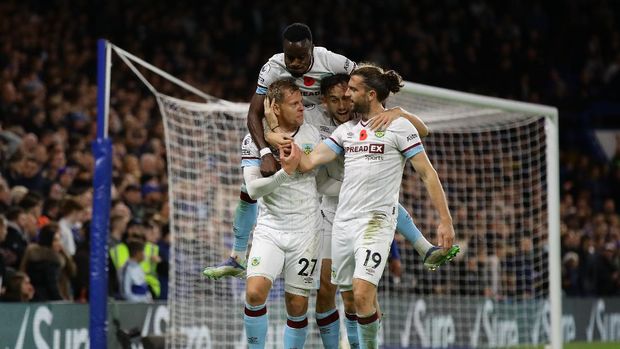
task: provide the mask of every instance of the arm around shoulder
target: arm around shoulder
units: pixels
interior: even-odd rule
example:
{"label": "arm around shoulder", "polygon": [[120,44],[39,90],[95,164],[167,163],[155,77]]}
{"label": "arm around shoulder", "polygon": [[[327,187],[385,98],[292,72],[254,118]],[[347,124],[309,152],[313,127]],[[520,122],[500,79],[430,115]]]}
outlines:
{"label": "arm around shoulder", "polygon": [[312,170],[318,166],[332,161],[336,159],[339,154],[324,142],[321,142],[309,155],[302,154],[298,169],[301,172],[307,172]]}

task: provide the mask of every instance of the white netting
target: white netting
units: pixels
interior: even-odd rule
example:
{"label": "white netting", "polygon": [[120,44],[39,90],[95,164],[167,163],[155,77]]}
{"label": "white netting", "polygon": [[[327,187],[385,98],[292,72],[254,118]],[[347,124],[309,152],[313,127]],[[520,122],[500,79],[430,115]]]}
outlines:
{"label": "white netting", "polygon": [[[546,144],[544,116],[504,111],[436,98],[402,93],[391,101],[422,117],[431,127],[432,135],[425,140],[425,147],[443,182],[454,219],[458,242],[464,250],[455,262],[435,272],[424,271],[420,258],[410,245],[401,240],[403,275],[398,284],[387,270],[380,288],[380,298],[385,316],[382,326],[382,342],[386,347],[431,347],[484,348],[548,342],[548,294],[546,184]],[[161,110],[165,120],[172,216],[172,246],[169,305],[171,314],[167,340],[168,348],[244,348],[243,321],[244,282],[231,279],[212,282],[201,277],[201,268],[217,263],[227,256],[232,240],[232,220],[242,178],[240,166],[240,143],[246,131],[247,105],[213,102],[208,104],[192,103],[158,95]],[[401,200],[422,232],[434,242],[437,221],[424,187],[408,165],[403,180]],[[270,316],[269,347],[280,347],[284,321],[282,282],[275,282],[268,306]],[[321,348],[314,321],[312,299],[309,312],[311,331],[305,348]]]}
{"label": "white netting", "polygon": [[[381,299],[387,316],[384,322],[386,344],[419,347],[493,348],[514,346],[529,347],[533,344],[548,343],[548,250],[546,179],[546,116],[505,111],[495,108],[483,107],[432,97],[426,97],[405,92],[393,97],[390,104],[399,105],[421,117],[431,127],[431,136],[424,140],[425,148],[442,181],[453,217],[457,240],[463,251],[455,261],[435,272],[426,271],[414,249],[400,237],[402,253],[403,277],[396,285],[392,278],[384,279]],[[405,173],[401,190],[401,202],[412,215],[416,224],[430,241],[436,242],[437,217],[422,183],[409,168]]]}

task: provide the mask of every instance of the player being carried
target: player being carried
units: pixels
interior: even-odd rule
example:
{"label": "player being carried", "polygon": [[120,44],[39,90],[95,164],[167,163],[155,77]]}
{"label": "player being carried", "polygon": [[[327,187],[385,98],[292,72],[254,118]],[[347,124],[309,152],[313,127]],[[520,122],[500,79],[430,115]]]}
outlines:
{"label": "player being carried", "polygon": [[[440,181],[425,152],[416,129],[412,124],[401,118],[394,120],[385,131],[374,131],[370,129],[370,122],[385,110],[383,105],[390,92],[397,93],[402,85],[401,77],[393,71],[384,72],[381,68],[371,65],[365,65],[354,70],[349,81],[346,96],[350,97],[354,105],[353,110],[361,115],[360,120],[351,120],[341,125],[308,156],[302,155],[298,168],[303,172],[337,159],[339,155],[344,155],[344,177],[333,225],[332,256],[332,283],[343,289],[343,297],[353,297],[357,316],[360,348],[378,348],[378,337],[379,317],[375,303],[378,283],[383,273],[396,226],[399,191],[405,163],[409,159],[428,190],[430,198],[440,217],[438,230],[439,246],[447,249],[452,246],[454,235],[451,216]],[[301,151],[293,144],[290,156],[282,160],[283,165],[288,167],[293,163],[288,158],[294,158]]]}
{"label": "player being carried", "polygon": [[[320,103],[320,82],[323,77],[340,73],[349,74],[355,67],[355,63],[344,56],[332,52],[322,47],[314,47],[312,34],[307,24],[295,23],[286,27],[282,35],[283,52],[273,55],[262,68],[259,74],[257,89],[250,102],[247,124],[252,139],[259,149],[261,162],[260,168],[263,176],[267,177],[274,174],[277,170],[277,163],[268,144],[265,140],[263,131],[264,101],[268,87],[275,81],[285,78],[293,78],[302,95],[304,105],[314,105]],[[245,274],[246,252],[250,233],[256,221],[257,209],[256,201],[250,198],[244,185],[242,185],[240,195],[233,221],[234,242],[230,257],[216,266],[206,268],[203,273],[208,277],[214,279],[229,276],[241,277]]]}
{"label": "player being carried", "polygon": [[[285,28],[283,35],[283,52],[275,55],[262,67],[258,80],[258,86],[250,104],[248,115],[248,127],[253,140],[260,150],[261,172],[265,177],[275,173],[277,166],[271,149],[265,139],[262,119],[264,115],[264,100],[267,89],[272,82],[282,78],[291,77],[300,88],[305,105],[312,107],[321,101],[321,78],[339,74],[349,74],[357,66],[354,62],[343,56],[332,52],[322,47],[314,47],[310,30],[305,24],[295,23]],[[234,241],[230,256],[218,265],[205,268],[204,275],[213,280],[228,276],[241,277],[245,274],[246,254],[250,232],[255,224],[258,209],[255,201],[248,194],[243,183],[234,217],[233,224]],[[425,240],[418,240],[422,235],[405,209],[399,205],[399,230],[416,248],[423,257],[426,267],[433,269],[445,263],[455,255],[438,249]],[[418,127],[427,132],[426,126],[416,117]],[[376,122],[373,127],[383,127],[384,123]],[[349,118],[349,114],[339,117]]]}
{"label": "player being carried", "polygon": [[286,160],[286,164],[272,176],[263,177],[260,172],[260,152],[248,134],[244,139],[242,145],[242,161],[243,173],[249,196],[259,201],[260,209],[249,258],[246,287],[246,302],[244,322],[249,348],[265,348],[268,325],[266,302],[273,283],[280,273],[284,274],[287,323],[284,333],[284,348],[303,348],[308,330],[308,321],[306,316],[309,292],[317,287],[319,257],[321,241],[318,185],[314,172],[298,173],[296,168],[300,159],[299,152],[290,151],[292,146],[301,146],[309,152],[320,142],[320,134],[316,128],[304,122],[304,109],[300,91],[291,78],[277,81],[270,85],[268,95],[273,102],[273,112],[282,131],[294,140],[289,146],[288,156],[280,155],[281,160]]}

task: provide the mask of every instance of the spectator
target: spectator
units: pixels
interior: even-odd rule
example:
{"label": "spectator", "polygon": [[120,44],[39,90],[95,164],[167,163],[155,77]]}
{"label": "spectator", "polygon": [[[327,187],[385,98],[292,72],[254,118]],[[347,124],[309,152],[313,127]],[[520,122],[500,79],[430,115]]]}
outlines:
{"label": "spectator", "polygon": [[29,240],[24,230],[28,223],[28,216],[22,208],[16,207],[12,207],[8,212],[6,216],[7,222],[7,231],[6,238],[0,243],[0,247],[4,248],[5,257],[7,261],[7,266],[16,269],[19,267],[22,258],[29,242]]}
{"label": "spectator", "polygon": [[88,303],[88,290],[90,274],[89,275],[90,255],[90,221],[83,223],[82,228],[84,239],[78,246],[73,259],[74,259],[76,267],[76,273],[73,284],[74,293],[74,297],[77,302],[84,303]]}
{"label": "spectator", "polygon": [[161,232],[159,226],[154,222],[148,222],[144,227],[146,241],[144,247],[144,259],[140,264],[145,274],[145,279],[154,298],[159,298],[161,293],[161,287],[157,273],[157,267],[161,260],[159,253],[159,247],[157,243],[161,237]]}
{"label": "spectator", "polygon": [[3,297],[2,296],[2,301],[9,302],[29,302],[34,299],[35,292],[34,288],[27,274],[20,272],[13,272],[8,278],[7,282],[6,291]]}
{"label": "spectator", "polygon": [[137,241],[132,241],[128,243],[129,259],[121,269],[121,295],[122,299],[134,302],[150,302],[152,298],[148,290],[148,286],[145,278],[145,274],[140,264],[144,259],[144,243]]}
{"label": "spectator", "polygon": [[109,249],[110,264],[109,273],[109,285],[111,293],[115,295],[120,295],[122,285],[121,282],[122,277],[121,272],[122,268],[126,264],[130,257],[128,246],[130,242],[139,242],[144,245],[146,241],[142,223],[137,220],[133,220],[128,223],[126,232],[124,235],[124,240],[120,243]]}
{"label": "spectator", "polygon": [[159,253],[161,260],[157,267],[157,272],[159,280],[161,286],[161,290],[160,299],[164,299],[164,300],[168,298],[168,280],[170,257],[170,231],[169,226],[170,225],[166,224],[162,227],[161,232],[162,236],[159,240],[157,244],[159,248]]}
{"label": "spectator", "polygon": [[61,204],[59,225],[60,229],[62,245],[64,250],[69,256],[74,256],[76,249],[76,242],[80,242],[81,238],[79,232],[81,225],[83,206],[73,199],[67,199]]}
{"label": "spectator", "polygon": [[31,244],[27,249],[20,266],[20,271],[27,273],[31,280],[35,290],[33,301],[46,301],[63,300],[59,286],[61,270],[63,265],[63,260],[60,252],[62,249],[58,224],[51,223],[42,228],[38,244]]}

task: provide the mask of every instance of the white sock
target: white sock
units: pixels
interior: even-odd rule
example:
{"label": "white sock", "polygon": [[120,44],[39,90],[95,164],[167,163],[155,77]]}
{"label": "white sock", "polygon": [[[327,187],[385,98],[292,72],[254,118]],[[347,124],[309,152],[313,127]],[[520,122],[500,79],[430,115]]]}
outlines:
{"label": "white sock", "polygon": [[428,250],[432,248],[434,246],[422,235],[417,239],[413,245],[416,250],[420,256],[425,257]]}
{"label": "white sock", "polygon": [[233,257],[238,263],[243,264],[246,260],[246,250],[240,251],[233,250],[231,253],[231,257]]}

